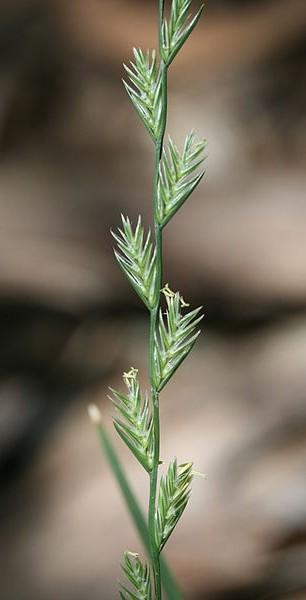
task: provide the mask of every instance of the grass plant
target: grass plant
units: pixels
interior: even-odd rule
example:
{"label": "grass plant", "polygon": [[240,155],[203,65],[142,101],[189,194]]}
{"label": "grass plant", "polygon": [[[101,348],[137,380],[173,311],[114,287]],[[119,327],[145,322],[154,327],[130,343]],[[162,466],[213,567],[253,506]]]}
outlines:
{"label": "grass plant", "polygon": [[148,310],[149,320],[148,365],[150,389],[148,393],[141,390],[137,368],[132,367],[123,374],[124,389],[119,391],[111,388],[111,398],[116,411],[114,422],[116,431],[146,472],[149,480],[148,515],[146,520],[130,487],[121,464],[107,435],[96,407],[90,407],[91,417],[98,426],[102,445],[148,554],[148,562],[135,553],[125,552],[122,567],[129,584],[121,585],[120,594],[122,600],[161,600],[163,591],[170,600],[182,598],[174,579],[161,554],[183,513],[189,500],[193,475],[193,463],[178,464],[176,459],[172,460],[165,474],[159,479],[159,470],[162,462],[160,455],[160,426],[159,405],[161,392],[192,349],[200,333],[201,307],[191,311],[180,292],[174,292],[163,281],[163,238],[164,228],[186,201],[202,179],[205,142],[196,140],[193,133],[187,135],[183,149],[179,150],[170,136],[165,143],[168,102],[168,72],[170,66],[194,29],[202,13],[203,6],[194,15],[190,15],[192,0],[172,0],[166,8],[166,0],[158,0],[159,51],[145,51],[134,48],[132,61],[124,66],[127,76],[124,86],[131,101],[153,142],[155,153],[155,162],[153,184],[153,233],[145,230],[140,215],[134,226],[128,217],[122,216],[122,223],[118,231],[112,233],[117,245],[115,255],[121,269]]}

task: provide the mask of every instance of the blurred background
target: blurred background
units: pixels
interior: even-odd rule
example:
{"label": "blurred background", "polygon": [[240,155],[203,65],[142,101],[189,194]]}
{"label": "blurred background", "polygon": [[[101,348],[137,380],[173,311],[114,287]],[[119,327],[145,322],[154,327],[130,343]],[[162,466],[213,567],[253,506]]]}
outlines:
{"label": "blurred background", "polygon": [[[97,402],[112,434],[110,403],[106,396],[108,385],[120,386],[121,372],[135,364],[146,384],[147,315],[113,260],[109,229],[119,223],[121,211],[135,219],[140,211],[149,225],[151,212],[152,146],[121,88],[122,62],[131,56],[131,46],[155,47],[157,0],[2,0],[0,6],[0,291],[1,370],[0,389],[1,554],[0,597],[4,600],[107,600],[116,597],[122,551],[141,548],[86,413],[88,402]],[[177,454],[179,461],[194,460],[198,470],[208,474],[208,480],[196,479],[189,508],[168,545],[168,559],[188,600],[258,600],[266,598],[306,599],[306,114],[306,0],[208,0],[203,20],[171,70],[169,129],[179,145],[191,128],[208,140],[207,175],[201,187],[165,230],[165,279],[194,305],[204,304],[204,336],[162,396],[162,455],[165,461]],[[146,506],[147,480],[115,435],[114,442],[141,501]]]}

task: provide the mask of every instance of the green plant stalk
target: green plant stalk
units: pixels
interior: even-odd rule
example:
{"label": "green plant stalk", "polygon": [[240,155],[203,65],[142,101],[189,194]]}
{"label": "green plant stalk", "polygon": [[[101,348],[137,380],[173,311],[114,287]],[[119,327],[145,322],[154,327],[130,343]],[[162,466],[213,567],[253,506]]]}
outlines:
{"label": "green plant stalk", "polygon": [[[153,227],[146,235],[139,216],[135,229],[128,217],[122,216],[122,228],[112,234],[117,243],[115,254],[117,261],[133,287],[149,310],[148,359],[149,395],[142,395],[137,369],[133,367],[122,375],[127,392],[123,393],[111,388],[112,395],[111,399],[119,416],[114,419],[114,425],[120,437],[149,475],[149,490],[148,515],[145,537],[147,542],[150,565],[143,563],[137,554],[125,551],[122,567],[129,582],[136,592],[136,596],[122,584],[120,594],[123,600],[141,597],[150,600],[161,600],[162,595],[161,572],[161,552],[187,506],[193,476],[192,463],[177,464],[176,458],[169,465],[167,472],[159,483],[160,440],[159,394],[192,349],[200,333],[198,326],[202,318],[199,314],[201,307],[188,311],[183,310],[188,306],[180,292],[173,292],[167,283],[163,287],[163,228],[196,188],[204,173],[198,170],[203,161],[204,141],[196,142],[193,132],[186,136],[183,152],[179,151],[171,139],[164,150],[164,140],[167,118],[168,91],[167,86],[168,68],[198,22],[202,8],[191,18],[188,11],[193,0],[172,0],[169,20],[164,18],[165,0],[158,0],[159,12],[159,57],[154,50],[145,52],[139,48],[133,48],[134,61],[124,65],[129,81],[123,80],[124,87],[138,115],[154,141],[155,149],[155,163],[153,179]],[[165,295],[166,309],[165,316],[161,311],[161,294]],[[92,406],[91,415],[96,422],[97,410]]]}
{"label": "green plant stalk", "polygon": [[[150,542],[146,520],[132,489],[127,479],[123,468],[103,423],[99,423],[97,429],[102,449],[124,498],[126,504],[144,547],[145,547],[150,554]],[[165,559],[161,556],[161,575],[162,585],[169,600],[182,600],[182,595],[167,563]]]}
{"label": "green plant stalk", "polygon": [[[162,284],[162,273],[163,269],[162,250],[162,230],[159,224],[157,216],[157,193],[159,173],[159,167],[163,151],[163,145],[167,119],[167,66],[161,58],[162,109],[161,122],[161,127],[159,137],[155,145],[155,168],[153,190],[153,213],[156,256],[157,277],[156,280],[156,295],[155,306],[151,309],[150,314],[149,353],[149,370],[153,419],[154,442],[153,467],[150,476],[149,507],[148,516],[148,527],[150,542],[151,565],[153,569],[156,600],[161,600],[161,584],[160,553],[155,536],[155,518],[159,464],[160,460],[160,427],[159,404],[159,392],[156,386],[154,375],[154,353],[155,335],[160,305],[160,299]],[[161,49],[161,35],[164,10],[164,0],[159,0],[159,40]]]}

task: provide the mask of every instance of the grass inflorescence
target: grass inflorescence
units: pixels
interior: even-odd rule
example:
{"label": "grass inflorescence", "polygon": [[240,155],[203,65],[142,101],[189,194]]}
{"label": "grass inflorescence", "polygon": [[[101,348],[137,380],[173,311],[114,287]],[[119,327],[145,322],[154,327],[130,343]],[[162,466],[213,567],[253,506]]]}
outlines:
{"label": "grass inflorescence", "polygon": [[178,600],[182,597],[171,573],[161,555],[162,550],[173,532],[187,505],[190,496],[193,473],[193,463],[177,464],[177,459],[172,460],[165,475],[159,480],[160,456],[160,420],[159,413],[160,393],[192,349],[200,333],[201,307],[191,310],[179,292],[173,292],[168,285],[163,283],[163,230],[199,184],[204,174],[203,167],[205,141],[197,141],[193,132],[187,135],[183,149],[179,151],[171,137],[164,141],[167,121],[168,101],[168,69],[198,23],[203,7],[191,15],[192,0],[171,0],[168,19],[165,15],[165,0],[158,0],[158,27],[159,47],[158,52],[133,48],[133,60],[124,66],[128,80],[123,82],[130,100],[152,139],[155,150],[155,163],[153,185],[153,230],[145,232],[141,218],[134,225],[128,217],[122,216],[122,226],[112,234],[117,244],[115,256],[123,272],[149,312],[149,335],[148,354],[150,391],[141,391],[137,369],[133,367],[123,374],[124,391],[111,389],[111,398],[115,408],[114,426],[119,435],[149,476],[149,501],[147,522],[128,483],[120,462],[104,429],[100,416],[95,407],[91,407],[90,413],[100,432],[102,446],[111,466],[148,554],[148,561],[143,561],[137,553],[125,552],[122,565],[128,583],[121,586],[120,595],[123,600],[161,600],[163,588],[169,600]]}

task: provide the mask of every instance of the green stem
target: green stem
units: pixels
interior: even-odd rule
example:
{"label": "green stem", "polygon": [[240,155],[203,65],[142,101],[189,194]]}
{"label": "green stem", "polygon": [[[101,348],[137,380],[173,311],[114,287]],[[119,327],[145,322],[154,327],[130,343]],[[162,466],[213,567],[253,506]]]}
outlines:
{"label": "green stem", "polygon": [[[155,518],[158,476],[158,471],[160,456],[160,430],[159,407],[159,394],[156,386],[154,374],[154,340],[159,310],[160,300],[160,291],[162,283],[162,234],[154,216],[154,225],[156,249],[157,279],[157,286],[156,303],[150,314],[149,356],[149,367],[150,377],[151,397],[153,417],[154,441],[153,467],[150,476],[149,512],[148,517],[148,528],[150,541],[151,561],[154,575],[156,599],[161,600],[161,585],[159,548],[157,546],[155,536]],[[160,152],[158,146],[156,149],[156,170],[158,174]],[[156,190],[156,183],[154,187]]]}
{"label": "green stem", "polygon": [[[160,292],[162,285],[162,231],[159,225],[157,217],[157,192],[159,173],[159,167],[163,151],[163,146],[167,116],[167,66],[161,60],[162,96],[162,109],[160,133],[155,148],[155,164],[153,198],[153,211],[156,257],[157,278],[156,279],[156,297],[155,304],[150,313],[149,357],[149,369],[153,418],[154,442],[153,467],[150,476],[149,510],[148,517],[148,527],[150,542],[151,563],[154,576],[155,590],[156,600],[161,600],[161,588],[160,555],[156,542],[155,533],[155,519],[157,492],[158,472],[160,457],[160,429],[159,406],[159,394],[156,384],[154,375],[155,371],[154,364],[154,341],[158,318],[160,303]],[[161,40],[161,28],[164,6],[164,2],[160,0],[160,26],[159,28]]]}
{"label": "green stem", "polygon": [[162,27],[163,23],[164,11],[165,0],[159,0],[159,47],[161,51],[162,43]]}

